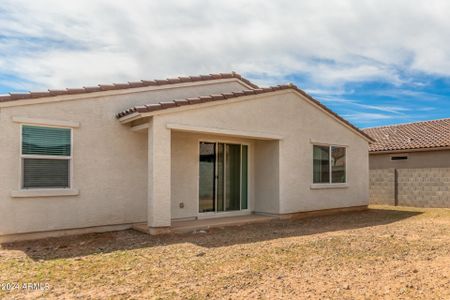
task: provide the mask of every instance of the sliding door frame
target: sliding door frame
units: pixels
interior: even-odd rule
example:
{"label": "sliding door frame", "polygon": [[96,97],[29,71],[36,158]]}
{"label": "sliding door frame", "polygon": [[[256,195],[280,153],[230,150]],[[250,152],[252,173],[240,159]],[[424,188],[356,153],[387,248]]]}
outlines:
{"label": "sliding door frame", "polygon": [[[215,160],[215,173],[214,184],[215,188],[214,195],[214,200],[215,212],[200,212],[199,209],[200,201],[199,197],[200,187],[199,188],[200,180],[200,165],[198,162],[197,184],[197,204],[196,209],[198,218],[207,218],[240,215],[246,215],[251,213],[250,196],[250,179],[251,143],[246,142],[235,141],[224,139],[199,138],[197,141],[197,160],[199,163],[200,155],[200,145],[202,142],[209,143],[215,143],[215,151],[216,155]],[[241,145],[240,154],[240,172],[241,176],[239,185],[240,197],[240,210],[226,211],[218,211],[218,201],[217,197],[218,183],[218,153],[219,143],[224,144],[224,167],[224,178],[226,178],[226,173],[225,164],[226,160],[225,153],[226,144]],[[247,146],[247,209],[242,209],[242,160],[242,146]],[[223,205],[226,205],[225,201],[226,193],[225,183],[224,181],[223,193],[224,201]]]}

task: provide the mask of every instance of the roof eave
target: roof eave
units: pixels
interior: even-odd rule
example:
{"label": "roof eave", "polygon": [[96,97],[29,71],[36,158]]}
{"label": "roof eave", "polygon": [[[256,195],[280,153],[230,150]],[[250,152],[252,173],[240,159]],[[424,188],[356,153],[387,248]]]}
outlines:
{"label": "roof eave", "polygon": [[[152,117],[156,115],[168,114],[172,114],[188,110],[200,109],[207,106],[214,106],[224,104],[229,104],[238,101],[244,101],[248,99],[260,96],[268,95],[270,93],[264,93],[260,94],[243,95],[238,97],[223,99],[229,101],[216,101],[200,102],[192,104],[188,104],[161,109],[157,109],[150,111],[143,112],[139,112],[135,106],[136,111],[128,113],[126,112],[120,112],[122,113],[126,113],[126,115],[117,118],[122,124],[126,124],[134,121],[140,119],[145,118]],[[285,93],[291,90],[281,89],[270,92],[273,93]]]}
{"label": "roof eave", "polygon": [[401,153],[420,152],[437,151],[450,150],[450,146],[444,146],[440,147],[436,147],[418,148],[409,148],[403,149],[383,150],[377,150],[373,151],[369,150],[369,154],[377,155],[378,154],[388,154]]}
{"label": "roof eave", "polygon": [[[298,96],[306,98],[310,104],[321,110],[328,115],[361,137],[369,143],[376,142],[371,137],[346,120],[344,119],[308,94],[291,83],[289,85],[277,86],[283,88],[261,93],[257,93],[249,95],[244,95],[234,97],[234,101],[238,99],[241,101],[249,98],[253,98],[259,96],[269,95],[274,93],[285,92],[295,92]],[[199,108],[198,105],[208,103],[211,105],[217,105],[217,103],[224,104],[233,103],[229,101],[211,101],[213,102],[199,103],[191,105],[176,106],[147,112],[133,113],[118,118],[121,123],[125,124],[141,118],[154,116],[158,114],[175,113],[179,111],[184,111],[188,107],[191,109],[195,109]]]}
{"label": "roof eave", "polygon": [[106,85],[101,83],[97,86],[78,88],[69,88],[58,90],[51,90],[36,92],[23,92],[0,95],[0,107],[18,106],[21,105],[43,103],[51,101],[74,100],[93,97],[99,97],[105,94],[126,93],[130,93],[136,90],[155,89],[171,88],[181,86],[203,84],[207,84],[219,81],[234,81],[238,82],[249,89],[257,89],[258,86],[237,73],[233,72],[231,73],[223,73],[184,77],[172,78],[161,80],[143,80],[136,82],[119,83]]}
{"label": "roof eave", "polygon": [[128,114],[122,117],[118,118],[119,122],[123,124],[126,124],[131,122],[143,118],[142,113],[137,112],[133,112],[135,113]]}

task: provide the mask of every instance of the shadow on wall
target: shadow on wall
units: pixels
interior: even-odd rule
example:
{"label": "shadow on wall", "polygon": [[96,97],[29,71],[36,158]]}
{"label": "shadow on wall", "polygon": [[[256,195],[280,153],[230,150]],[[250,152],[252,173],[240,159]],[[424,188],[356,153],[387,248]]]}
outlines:
{"label": "shadow on wall", "polygon": [[157,247],[185,243],[189,243],[207,248],[223,247],[240,244],[246,244],[288,237],[302,236],[382,225],[393,223],[421,214],[421,212],[377,209],[371,209],[361,212],[352,212],[329,216],[317,217],[288,221],[278,221],[262,224],[247,225],[240,227],[231,227],[224,229],[212,229],[207,233],[174,234],[159,236],[152,236],[131,230],[116,232],[92,234],[55,238],[33,241],[3,244],[2,248],[10,250],[22,251],[34,260],[48,260],[66,258],[81,257],[98,253],[109,253],[118,251]]}

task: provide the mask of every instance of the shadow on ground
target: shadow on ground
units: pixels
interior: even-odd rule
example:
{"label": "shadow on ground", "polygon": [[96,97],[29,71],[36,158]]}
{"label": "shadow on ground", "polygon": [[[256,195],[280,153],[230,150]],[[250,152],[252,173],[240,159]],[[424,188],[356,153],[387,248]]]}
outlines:
{"label": "shadow on ground", "polygon": [[316,217],[287,221],[275,221],[270,223],[247,225],[239,227],[230,227],[222,229],[212,229],[205,233],[174,234],[158,236],[152,236],[131,230],[124,231],[53,238],[35,241],[11,243],[2,245],[2,249],[22,251],[33,260],[50,260],[64,258],[80,257],[100,253],[108,253],[125,250],[158,247],[181,243],[190,243],[207,248],[224,247],[239,244],[252,243],[275,239],[297,236],[304,236],[329,232],[355,229],[388,224],[396,222],[421,214],[421,212],[413,211],[370,209],[366,211],[343,213],[337,215]]}

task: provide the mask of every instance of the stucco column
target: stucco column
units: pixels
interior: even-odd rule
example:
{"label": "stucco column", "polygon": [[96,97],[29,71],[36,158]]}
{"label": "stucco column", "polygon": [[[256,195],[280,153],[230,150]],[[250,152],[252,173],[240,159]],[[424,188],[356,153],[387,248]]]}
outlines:
{"label": "stucco column", "polygon": [[151,234],[156,234],[166,230],[171,224],[171,132],[155,115],[149,123],[148,136],[148,209],[147,220],[149,228]]}

